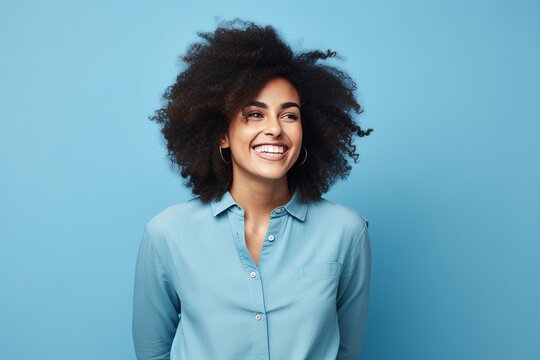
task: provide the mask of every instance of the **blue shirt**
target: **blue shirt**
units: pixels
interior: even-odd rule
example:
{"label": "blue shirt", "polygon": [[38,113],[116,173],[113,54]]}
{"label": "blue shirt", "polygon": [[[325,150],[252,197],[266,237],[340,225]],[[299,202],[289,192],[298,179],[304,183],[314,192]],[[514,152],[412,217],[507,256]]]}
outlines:
{"label": "blue shirt", "polygon": [[170,206],[156,215],[145,225],[136,265],[132,330],[137,359],[208,360],[244,360],[357,359],[360,353],[367,317],[371,267],[371,253],[366,219],[355,210],[325,199],[303,203],[299,202],[296,191],[289,202],[272,210],[269,224],[257,265],[249,253],[244,237],[244,210],[227,191],[220,200],[204,204],[197,196],[188,201]]}

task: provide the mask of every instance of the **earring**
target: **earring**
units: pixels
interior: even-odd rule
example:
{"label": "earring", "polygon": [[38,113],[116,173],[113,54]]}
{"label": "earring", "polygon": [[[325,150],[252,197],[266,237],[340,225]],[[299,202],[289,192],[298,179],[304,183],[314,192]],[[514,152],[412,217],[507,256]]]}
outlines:
{"label": "earring", "polygon": [[305,151],[305,155],[303,161],[299,164],[295,166],[298,167],[304,164],[307,158],[307,149],[304,145],[303,147]]}
{"label": "earring", "polygon": [[232,160],[232,159],[231,157],[231,161],[230,159],[228,163],[223,156],[222,151],[222,149],[220,145],[219,147],[219,151],[221,156],[223,160],[226,164],[230,164]]}

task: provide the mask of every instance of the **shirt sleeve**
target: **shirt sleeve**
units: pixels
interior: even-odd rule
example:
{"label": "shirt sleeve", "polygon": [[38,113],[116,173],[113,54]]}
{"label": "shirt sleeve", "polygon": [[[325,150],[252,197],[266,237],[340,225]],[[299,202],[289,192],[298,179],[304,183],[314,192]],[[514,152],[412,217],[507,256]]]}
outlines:
{"label": "shirt sleeve", "polygon": [[162,261],[155,247],[154,241],[148,223],[144,230],[137,257],[134,286],[132,332],[136,355],[138,360],[151,360],[170,359],[171,347],[180,318],[180,301],[167,273],[165,265]]}
{"label": "shirt sleeve", "polygon": [[366,219],[363,229],[357,237],[353,240],[339,284],[337,298],[337,311],[340,335],[340,343],[338,353],[336,360],[358,360],[362,345],[368,313],[368,306],[371,277],[371,248]]}

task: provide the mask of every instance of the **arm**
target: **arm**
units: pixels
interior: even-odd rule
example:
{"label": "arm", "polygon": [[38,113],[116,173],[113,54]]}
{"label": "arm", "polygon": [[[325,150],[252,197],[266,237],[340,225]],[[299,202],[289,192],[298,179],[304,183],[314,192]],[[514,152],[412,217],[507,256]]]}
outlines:
{"label": "arm", "polygon": [[347,258],[347,265],[342,274],[339,285],[337,297],[337,310],[340,335],[340,342],[338,354],[335,360],[357,360],[360,354],[367,319],[371,269],[371,249],[367,225],[367,220],[362,231],[353,241],[352,245]]}
{"label": "arm", "polygon": [[137,359],[142,360],[151,359],[155,360],[162,359],[169,359],[171,347],[179,321],[180,307],[180,302],[166,271],[165,266],[156,250],[148,223],[145,227],[137,258],[134,287],[132,333]]}

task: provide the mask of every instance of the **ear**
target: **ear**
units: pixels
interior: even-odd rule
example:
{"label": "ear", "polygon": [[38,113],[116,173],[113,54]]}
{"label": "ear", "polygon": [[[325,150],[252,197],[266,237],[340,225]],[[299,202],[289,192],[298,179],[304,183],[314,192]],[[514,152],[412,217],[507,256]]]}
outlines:
{"label": "ear", "polygon": [[220,147],[225,148],[226,148],[230,147],[228,138],[228,134],[225,134],[220,140]]}

